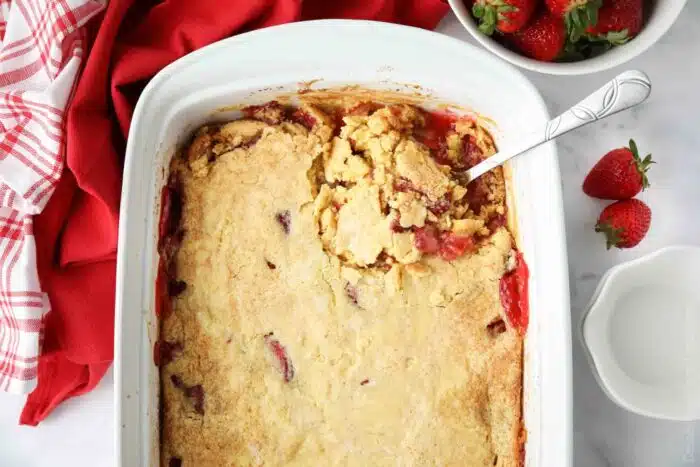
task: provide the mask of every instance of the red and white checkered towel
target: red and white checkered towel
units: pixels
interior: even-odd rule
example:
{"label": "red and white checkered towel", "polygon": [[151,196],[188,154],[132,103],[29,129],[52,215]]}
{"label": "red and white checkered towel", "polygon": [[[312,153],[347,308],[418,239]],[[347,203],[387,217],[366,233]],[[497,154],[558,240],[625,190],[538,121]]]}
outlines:
{"label": "red and white checkered towel", "polygon": [[82,25],[105,7],[105,0],[0,0],[0,390],[17,393],[31,392],[36,385],[37,367],[43,318],[50,306],[46,295],[40,288],[36,263],[36,250],[32,227],[32,216],[42,211],[53,192],[63,169],[64,113],[81,65],[85,40]]}

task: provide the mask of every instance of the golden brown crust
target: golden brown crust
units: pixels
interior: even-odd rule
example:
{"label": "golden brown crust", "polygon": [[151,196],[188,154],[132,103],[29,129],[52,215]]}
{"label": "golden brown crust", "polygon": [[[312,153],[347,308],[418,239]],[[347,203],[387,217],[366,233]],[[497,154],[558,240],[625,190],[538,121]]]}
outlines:
{"label": "golden brown crust", "polygon": [[[178,457],[184,466],[321,465],[392,465],[519,466],[521,443],[522,337],[503,324],[498,285],[513,247],[511,234],[493,219],[504,214],[505,189],[500,171],[486,180],[476,213],[449,168],[434,163],[429,150],[411,136],[423,123],[423,112],[410,106],[367,111],[345,119],[343,130],[335,133],[332,119],[316,106],[304,106],[302,115],[272,107],[256,109],[258,120],[241,120],[219,127],[200,130],[184,154],[171,165],[183,188],[182,242],[173,259],[177,278],[187,285],[172,301],[172,312],[162,321],[162,340],[178,344],[178,354],[161,368],[163,412],[162,466]],[[451,262],[415,249],[415,230],[424,222],[435,223],[442,231],[477,237],[480,248]],[[456,136],[486,138],[482,129],[465,121],[454,129]],[[396,176],[410,180],[420,189],[409,193],[392,190]],[[450,192],[449,205],[436,216],[426,206]],[[390,227],[396,213],[405,218],[401,229]],[[490,137],[478,146],[494,150]]]}

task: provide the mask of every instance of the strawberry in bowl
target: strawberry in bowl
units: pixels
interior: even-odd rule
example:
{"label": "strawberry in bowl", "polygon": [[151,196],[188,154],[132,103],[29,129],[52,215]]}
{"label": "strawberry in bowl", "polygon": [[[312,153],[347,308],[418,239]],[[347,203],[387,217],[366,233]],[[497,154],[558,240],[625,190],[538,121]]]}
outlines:
{"label": "strawberry in bowl", "polygon": [[496,31],[503,33],[513,33],[521,29],[527,24],[535,10],[538,2],[535,0],[477,0],[472,7],[472,14],[478,21],[480,31],[487,35],[492,35]]}
{"label": "strawberry in bowl", "polygon": [[652,9],[646,0],[447,0],[459,21],[480,44],[503,59],[529,70],[558,75],[578,75],[603,71],[625,63],[643,52],[656,42],[670,27],[679,15],[687,0],[654,0]]}

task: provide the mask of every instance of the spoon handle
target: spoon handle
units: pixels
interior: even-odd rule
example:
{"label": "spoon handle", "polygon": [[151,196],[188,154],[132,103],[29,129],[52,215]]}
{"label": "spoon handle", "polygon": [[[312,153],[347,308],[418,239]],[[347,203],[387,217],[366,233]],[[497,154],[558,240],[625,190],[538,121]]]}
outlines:
{"label": "spoon handle", "polygon": [[647,75],[640,71],[633,70],[624,72],[560,115],[551,120],[539,131],[526,135],[515,143],[504,148],[494,155],[476,165],[464,173],[465,177],[469,182],[518,155],[570,131],[630,108],[645,101],[651,92],[651,83]]}

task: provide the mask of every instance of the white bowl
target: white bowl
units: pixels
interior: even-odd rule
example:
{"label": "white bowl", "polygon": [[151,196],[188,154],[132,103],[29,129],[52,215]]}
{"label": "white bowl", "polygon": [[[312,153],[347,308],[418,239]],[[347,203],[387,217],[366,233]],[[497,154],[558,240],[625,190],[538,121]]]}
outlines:
{"label": "white bowl", "polygon": [[665,248],[644,257],[613,267],[602,278],[581,323],[581,336],[594,373],[601,386],[611,399],[623,408],[639,414],[662,419],[683,421],[700,420],[700,324],[700,290],[697,279],[700,275],[700,247],[678,246]]}
{"label": "white bowl", "polygon": [[622,64],[641,54],[659,40],[675,21],[688,0],[660,0],[646,1],[648,10],[645,14],[645,21],[643,29],[634,39],[623,45],[614,48],[599,56],[576,62],[545,62],[529,58],[507,48],[491,37],[480,32],[474,19],[464,0],[448,0],[450,6],[461,23],[476,40],[487,49],[502,58],[520,67],[537,72],[556,75],[580,75],[603,71]]}
{"label": "white bowl", "polygon": [[[157,269],[157,223],[161,191],[173,151],[198,126],[210,120],[234,118],[241,114],[224,106],[239,104],[260,104],[280,94],[299,91],[301,83],[317,88],[351,85],[416,93],[416,84],[431,95],[433,104],[451,102],[476,111],[496,122],[493,132],[498,144],[512,144],[525,133],[539,129],[550,117],[537,89],[514,67],[465,42],[425,30],[391,24],[362,21],[325,20],[294,23],[263,29],[232,37],[189,54],[160,71],[142,92],[132,119],[126,153],[119,235],[116,302],[115,373],[117,465],[127,467],[158,465],[158,399],[159,373],[153,362],[153,345],[159,328],[154,305],[154,287]],[[530,268],[530,322],[525,343],[523,405],[526,438],[525,467],[571,467],[572,452],[571,347],[568,277],[559,171],[555,144],[550,142],[511,162],[508,183],[509,207],[515,205],[518,244]],[[459,75],[459,80],[444,79]]]}

